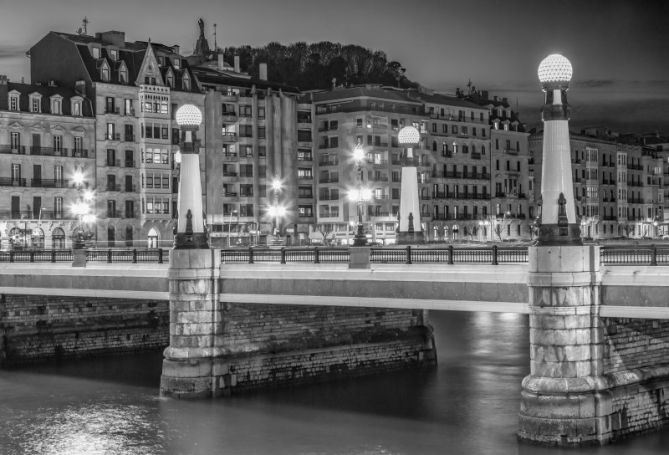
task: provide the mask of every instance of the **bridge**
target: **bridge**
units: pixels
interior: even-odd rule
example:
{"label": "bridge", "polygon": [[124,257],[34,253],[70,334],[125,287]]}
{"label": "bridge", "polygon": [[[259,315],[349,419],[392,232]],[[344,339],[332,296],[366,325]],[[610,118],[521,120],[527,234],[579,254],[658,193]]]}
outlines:
{"label": "bridge", "polygon": [[[351,269],[349,250],[344,248],[304,248],[211,250],[213,273],[218,278],[218,300],[222,302],[411,309],[529,313],[527,247],[510,247],[450,248],[370,248],[370,268]],[[169,300],[168,252],[159,250],[98,250],[90,253],[87,268],[71,268],[72,258],[68,251],[52,252],[15,253],[10,267],[0,267],[0,294],[72,296],[76,297]],[[669,319],[669,246],[607,246],[602,249],[601,291],[602,297],[600,315],[606,317]],[[10,263],[9,252],[0,253],[0,263]]]}
{"label": "bridge", "polygon": [[98,352],[107,348],[122,350],[145,346],[166,346],[160,392],[173,397],[219,396],[254,389],[433,365],[437,361],[427,310],[488,311],[530,314],[530,375],[523,382],[520,419],[522,437],[549,444],[570,445],[608,441],[661,426],[669,420],[669,262],[669,246],[602,247],[587,245],[517,248],[497,246],[474,248],[297,248],[233,250],[177,249],[167,252],[127,250],[88,251],[86,267],[72,267],[72,252],[28,252],[0,253],[0,336],[0,355]]}

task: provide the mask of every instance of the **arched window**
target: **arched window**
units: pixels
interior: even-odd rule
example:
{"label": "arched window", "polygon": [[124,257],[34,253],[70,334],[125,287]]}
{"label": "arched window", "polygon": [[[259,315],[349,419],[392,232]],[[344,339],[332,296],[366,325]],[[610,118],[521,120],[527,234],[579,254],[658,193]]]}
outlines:
{"label": "arched window", "polygon": [[31,246],[36,249],[43,249],[44,247],[44,231],[40,228],[36,228],[32,230],[31,235]]}
{"label": "arched window", "polygon": [[432,146],[432,151],[436,152],[437,150],[437,142],[435,141],[433,141]]}
{"label": "arched window", "polygon": [[62,228],[55,228],[52,233],[52,249],[61,249],[65,248],[65,234]]}
{"label": "arched window", "polygon": [[155,228],[151,228],[149,232],[148,233],[148,239],[147,237],[148,243],[148,248],[158,248],[158,243],[159,237],[158,233]]}

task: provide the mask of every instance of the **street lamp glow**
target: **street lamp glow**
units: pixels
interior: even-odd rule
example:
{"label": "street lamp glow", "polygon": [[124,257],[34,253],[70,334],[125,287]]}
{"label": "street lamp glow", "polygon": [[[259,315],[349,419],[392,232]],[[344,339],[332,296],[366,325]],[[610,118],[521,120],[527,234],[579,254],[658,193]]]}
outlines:
{"label": "street lamp glow", "polygon": [[280,180],[277,178],[275,178],[271,183],[272,190],[275,192],[279,192],[282,188],[282,184]]}
{"label": "street lamp glow", "polygon": [[364,160],[365,154],[364,150],[360,144],[356,144],[353,151],[353,158],[356,163],[360,163]]}
{"label": "street lamp glow", "polygon": [[568,84],[572,77],[572,67],[570,61],[565,57],[559,54],[552,54],[543,59],[538,68],[538,75],[539,81],[543,84],[562,84],[560,83]]}
{"label": "street lamp glow", "polygon": [[181,127],[197,127],[201,124],[202,120],[202,116],[201,112],[195,105],[191,104],[183,104],[176,112],[175,117],[177,124]]}
{"label": "street lamp glow", "polygon": [[83,214],[82,221],[83,223],[90,224],[95,223],[96,219],[96,215],[94,214],[85,214],[84,216]]}
{"label": "street lamp glow", "polygon": [[355,189],[349,190],[348,195],[349,200],[356,202],[359,201],[368,201],[372,199],[372,190],[368,188],[362,188],[360,189]]}
{"label": "street lamp glow", "polygon": [[93,191],[89,190],[85,190],[82,195],[84,200],[85,201],[89,202],[93,200],[94,196],[94,195]]}
{"label": "street lamp glow", "polygon": [[285,216],[286,212],[286,208],[283,206],[274,205],[269,207],[269,215],[273,217],[281,217]]}
{"label": "street lamp glow", "polygon": [[417,128],[410,126],[405,126],[399,131],[398,136],[398,143],[401,145],[417,145],[420,141],[420,134]]}
{"label": "street lamp glow", "polygon": [[82,185],[84,181],[84,176],[82,171],[80,170],[76,170],[73,175],[73,182],[78,186]]}

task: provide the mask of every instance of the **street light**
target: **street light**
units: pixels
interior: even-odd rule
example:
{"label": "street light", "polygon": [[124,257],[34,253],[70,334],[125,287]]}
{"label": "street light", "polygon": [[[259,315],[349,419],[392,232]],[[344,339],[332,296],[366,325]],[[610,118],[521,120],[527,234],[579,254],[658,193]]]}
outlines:
{"label": "street light", "polygon": [[286,208],[279,205],[279,194],[282,190],[283,186],[281,180],[278,178],[274,178],[271,183],[272,197],[272,205],[269,209],[269,213],[273,220],[273,230],[272,234],[276,236],[278,231],[280,231],[279,224],[279,217],[283,217],[286,213]]}
{"label": "street light", "polygon": [[367,242],[367,239],[364,233],[363,222],[363,203],[370,200],[372,195],[371,190],[367,188],[363,188],[363,170],[362,165],[365,158],[365,152],[359,141],[355,146],[352,153],[352,157],[356,165],[358,185],[358,189],[349,191],[348,199],[357,203],[358,224],[356,232],[354,236],[353,246],[366,246]]}
{"label": "street light", "polygon": [[238,214],[238,212],[237,210],[233,210],[230,212],[230,216],[228,224],[228,247],[232,246],[231,245],[231,230],[232,218]]}
{"label": "street light", "polygon": [[73,240],[73,249],[82,249],[85,245],[85,241],[89,239],[93,236],[89,229],[90,225],[95,223],[96,217],[94,213],[94,192],[89,189],[84,189],[85,183],[85,177],[82,170],[78,169],[73,174],[73,181],[78,192],[78,200],[73,203],[70,208],[72,214],[76,216],[78,221],[78,225]]}
{"label": "street light", "polygon": [[199,152],[196,134],[202,121],[202,115],[197,106],[190,104],[184,104],[176,111],[175,118],[182,132],[180,140],[180,155],[181,161],[179,178],[177,231],[175,236],[174,249],[182,249],[209,248],[204,218],[202,202],[202,190],[200,173]]}

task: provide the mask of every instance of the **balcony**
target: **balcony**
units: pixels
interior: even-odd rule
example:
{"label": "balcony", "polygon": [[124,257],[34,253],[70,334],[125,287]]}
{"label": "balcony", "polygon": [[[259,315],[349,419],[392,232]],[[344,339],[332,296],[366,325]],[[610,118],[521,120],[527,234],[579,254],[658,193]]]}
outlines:
{"label": "balcony", "polygon": [[137,192],[137,188],[136,185],[132,184],[133,185],[125,185],[124,187],[124,191],[127,192]]}
{"label": "balcony", "polygon": [[518,155],[519,151],[518,149],[510,148],[504,148],[504,152],[510,155]]}
{"label": "balcony", "polygon": [[111,167],[121,167],[121,160],[117,160],[111,159],[108,158],[105,163],[106,163],[106,166]]}
{"label": "balcony", "polygon": [[107,218],[122,218],[122,212],[119,210],[107,210],[106,215]]}
{"label": "balcony", "polygon": [[327,177],[323,177],[319,178],[319,183],[337,183],[340,181],[339,180],[338,176],[331,176]]}
{"label": "balcony", "polygon": [[74,219],[75,217],[63,211],[55,211],[42,209],[36,212],[31,210],[17,211],[5,210],[0,212],[0,219],[12,219],[19,220],[17,219],[28,220],[66,220]]}
{"label": "balcony", "polygon": [[105,109],[104,114],[112,114],[119,115],[120,113],[120,107],[110,107],[106,106]]}
{"label": "balcony", "polygon": [[224,171],[223,174],[224,177],[237,177],[237,172],[233,171]]}
{"label": "balcony", "polygon": [[24,187],[26,186],[26,179],[24,178],[1,177],[0,177],[0,186]]}
{"label": "balcony", "polygon": [[135,135],[133,134],[128,134],[124,135],[124,142],[135,142]]}
{"label": "balcony", "polygon": [[48,147],[34,146],[30,146],[29,151],[30,155],[39,156],[55,156],[66,157],[68,154],[68,149],[60,147],[58,148]]}
{"label": "balcony", "polygon": [[481,154],[477,152],[472,152],[471,154],[471,158],[473,159],[480,160],[481,158]]}
{"label": "balcony", "polygon": [[233,191],[225,191],[224,193],[225,197],[237,197],[238,195],[238,193]]}
{"label": "balcony", "polygon": [[223,122],[234,122],[237,120],[237,116],[236,112],[232,111],[227,111],[222,113],[221,117]]}
{"label": "balcony", "polygon": [[328,160],[319,160],[318,165],[321,166],[336,166],[339,164],[337,159],[332,160],[332,159]]}
{"label": "balcony", "polygon": [[225,143],[236,142],[237,140],[237,133],[231,132],[227,132],[222,134],[222,141]]}
{"label": "balcony", "polygon": [[7,154],[24,154],[26,153],[25,148],[25,146],[17,145],[14,146],[10,145],[0,145],[0,153]]}
{"label": "balcony", "polygon": [[135,166],[135,162],[132,160],[126,160],[125,163],[125,167],[128,168],[134,168]]}
{"label": "balcony", "polygon": [[389,180],[388,176],[373,176],[369,178],[369,181],[374,182],[388,182]]}
{"label": "balcony", "polygon": [[121,190],[121,185],[119,184],[107,184],[105,188],[107,192],[120,192]]}
{"label": "balcony", "polygon": [[237,161],[239,156],[238,155],[237,153],[231,152],[225,152],[224,151],[223,156],[224,161]]}
{"label": "balcony", "polygon": [[38,179],[32,178],[30,187],[51,188],[69,188],[69,180],[59,179],[61,180],[53,179]]}
{"label": "balcony", "polygon": [[113,141],[120,141],[121,137],[120,133],[108,133],[104,135],[104,140]]}

